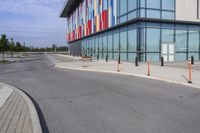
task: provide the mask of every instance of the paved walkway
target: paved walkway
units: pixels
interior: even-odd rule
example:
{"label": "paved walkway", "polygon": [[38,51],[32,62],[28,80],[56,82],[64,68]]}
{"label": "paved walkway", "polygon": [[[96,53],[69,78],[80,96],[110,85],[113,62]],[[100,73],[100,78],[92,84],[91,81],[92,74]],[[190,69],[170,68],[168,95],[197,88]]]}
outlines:
{"label": "paved walkway", "polygon": [[[33,129],[33,127],[32,118],[30,110],[30,105],[27,105],[30,103],[27,103],[27,99],[26,99],[16,90],[12,88],[0,83],[0,133],[33,133],[37,130]],[[39,125],[40,127],[40,123],[38,123]]]}
{"label": "paved walkway", "polygon": [[[192,80],[193,84],[188,84],[188,75],[187,62],[178,63],[178,65],[172,64],[167,64],[167,66],[163,67],[162,67],[155,63],[156,64],[151,64],[151,75],[149,78],[147,75],[148,70],[147,63],[141,63],[140,62],[139,67],[135,67],[134,63],[121,62],[123,63],[119,65],[120,71],[119,73],[123,74],[132,75],[160,80],[168,81],[169,82],[187,85],[194,87],[200,88],[200,67],[199,62],[194,66],[192,66],[196,69],[193,69],[193,76]],[[80,58],[76,58],[64,55],[48,55],[49,59],[53,62],[56,67],[63,68],[74,69],[78,70],[93,71],[107,72],[114,73],[118,73],[117,71],[118,67],[116,61],[110,61],[106,63],[106,62],[102,60],[98,61],[81,61]],[[63,58],[65,58],[65,61],[63,61]],[[71,61],[73,59],[75,61]],[[70,60],[70,61],[69,63],[68,60]],[[62,60],[59,59],[62,58]]]}

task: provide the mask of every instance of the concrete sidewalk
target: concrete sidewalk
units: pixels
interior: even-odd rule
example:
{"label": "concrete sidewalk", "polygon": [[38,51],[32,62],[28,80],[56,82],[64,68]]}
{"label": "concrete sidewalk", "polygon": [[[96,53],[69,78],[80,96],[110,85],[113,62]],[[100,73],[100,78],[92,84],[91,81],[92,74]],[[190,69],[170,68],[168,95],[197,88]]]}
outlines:
{"label": "concrete sidewalk", "polygon": [[0,84],[0,133],[42,133],[42,132],[38,116],[35,108],[33,104],[29,98],[21,91],[11,86],[1,83]]}
{"label": "concrete sidewalk", "polygon": [[[48,58],[54,63],[55,67],[71,69],[76,70],[92,71],[101,72],[130,75],[142,77],[146,78],[159,80],[186,85],[192,87],[200,88],[200,70],[197,69],[193,70],[193,73],[192,84],[188,84],[188,74],[187,63],[185,63],[186,67],[175,67],[174,65],[170,66],[170,65],[163,67],[162,67],[157,64],[151,64],[151,76],[147,76],[148,69],[147,64],[148,63],[140,63],[139,67],[135,67],[135,63],[122,62],[119,67],[120,67],[120,72],[117,72],[118,67],[117,65],[117,61],[112,61],[106,62],[102,60],[98,61],[81,61],[80,58],[76,58],[64,55],[48,55]],[[58,59],[60,58],[65,58],[66,60],[67,61],[62,61]],[[75,61],[66,62],[70,59],[71,61],[72,59]],[[193,67],[197,68],[196,66]]]}

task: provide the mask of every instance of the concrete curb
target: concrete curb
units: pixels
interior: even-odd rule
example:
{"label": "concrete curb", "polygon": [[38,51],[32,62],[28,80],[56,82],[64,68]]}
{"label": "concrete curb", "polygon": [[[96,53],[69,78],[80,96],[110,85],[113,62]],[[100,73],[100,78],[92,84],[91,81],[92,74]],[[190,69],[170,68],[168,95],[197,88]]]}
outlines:
{"label": "concrete curb", "polygon": [[96,72],[109,73],[122,75],[126,75],[139,77],[149,79],[162,81],[170,83],[178,84],[186,86],[200,89],[200,86],[193,84],[186,83],[179,81],[169,79],[161,78],[150,76],[143,75],[139,74],[128,73],[122,72],[117,72],[111,71],[101,70],[89,69],[91,70],[86,69],[76,68],[67,67],[58,65],[55,64],[55,67],[65,69],[76,70],[83,71]]}
{"label": "concrete curb", "polygon": [[21,90],[14,87],[10,85],[0,82],[1,85],[4,86],[8,87],[14,90],[22,96],[26,102],[28,106],[30,112],[32,125],[33,131],[33,133],[42,133],[42,130],[38,114],[34,105],[30,98],[22,91]]}

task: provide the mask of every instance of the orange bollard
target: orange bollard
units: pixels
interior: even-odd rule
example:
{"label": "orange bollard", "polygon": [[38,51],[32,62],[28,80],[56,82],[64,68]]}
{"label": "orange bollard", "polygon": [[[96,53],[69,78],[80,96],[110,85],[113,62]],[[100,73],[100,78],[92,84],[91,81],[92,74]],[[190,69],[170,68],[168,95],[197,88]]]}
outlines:
{"label": "orange bollard", "polygon": [[147,76],[150,76],[150,61],[148,61],[148,72]]}
{"label": "orange bollard", "polygon": [[188,83],[192,83],[192,64],[190,63],[188,63],[189,73],[189,78]]}

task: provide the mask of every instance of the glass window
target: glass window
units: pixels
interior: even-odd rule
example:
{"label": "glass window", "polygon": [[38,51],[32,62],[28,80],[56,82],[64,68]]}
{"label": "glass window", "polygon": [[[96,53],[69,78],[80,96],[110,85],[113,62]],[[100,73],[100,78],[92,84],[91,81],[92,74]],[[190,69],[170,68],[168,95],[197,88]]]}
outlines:
{"label": "glass window", "polygon": [[113,44],[112,41],[113,43],[112,36],[113,35],[109,35],[108,38],[108,52],[112,52],[113,50],[113,46],[112,48]]}
{"label": "glass window", "polygon": [[137,42],[137,38],[136,29],[132,29],[134,30],[129,30],[128,33],[128,51],[131,52],[136,52]]}
{"label": "glass window", "polygon": [[187,49],[187,31],[185,30],[176,30],[176,51],[185,51],[186,53]]}
{"label": "glass window", "polygon": [[107,35],[106,35],[104,36],[103,37],[103,50],[101,50],[105,53],[107,53]]}
{"label": "glass window", "polygon": [[186,53],[176,53],[175,57],[176,55],[176,61],[185,61],[186,59]]}
{"label": "glass window", "polygon": [[145,16],[146,18],[145,13],[145,9],[140,9],[140,17],[144,18]]}
{"label": "glass window", "polygon": [[128,20],[133,19],[137,17],[137,11],[134,11],[128,14]]}
{"label": "glass window", "polygon": [[113,37],[114,37],[113,39],[114,43],[113,41],[114,49],[115,52],[119,52],[119,33],[115,33]]}
{"label": "glass window", "polygon": [[90,37],[89,42],[89,55],[93,54],[92,53],[92,39]]}
{"label": "glass window", "polygon": [[147,18],[158,18],[159,20],[160,16],[160,11],[158,10],[147,10]]}
{"label": "glass window", "polygon": [[113,58],[112,59],[113,55],[112,57],[113,53],[108,53],[108,59],[112,60]]}
{"label": "glass window", "polygon": [[134,62],[136,57],[136,53],[128,53],[128,61]]}
{"label": "glass window", "polygon": [[86,41],[87,45],[86,43],[87,47],[87,55],[89,55],[89,40],[87,39]]}
{"label": "glass window", "polygon": [[96,48],[96,54],[98,52],[99,46],[98,42],[98,38],[97,36],[95,40]]}
{"label": "glass window", "polygon": [[189,47],[189,51],[198,51],[199,49],[199,32],[197,31],[189,31],[189,45],[188,43]]}
{"label": "glass window", "polygon": [[140,7],[145,7],[145,0],[140,0]]}
{"label": "glass window", "polygon": [[120,2],[119,1],[120,5],[119,4],[120,7],[120,15],[122,15],[126,13],[127,13],[127,0],[119,0]]}
{"label": "glass window", "polygon": [[127,53],[120,53],[120,59],[123,61],[127,61]]}
{"label": "glass window", "polygon": [[122,23],[127,21],[127,15],[125,15],[119,18],[119,23]]}
{"label": "glass window", "polygon": [[174,42],[174,30],[172,29],[162,29],[162,42]]}
{"label": "glass window", "polygon": [[85,40],[83,40],[81,46],[82,44],[82,55],[85,55],[86,51],[85,53],[86,49]]}
{"label": "glass window", "polygon": [[131,11],[137,8],[137,0],[128,0],[128,11]]}
{"label": "glass window", "polygon": [[192,55],[194,58],[194,60],[199,60],[199,53],[191,52],[193,53],[189,53],[188,56],[189,56],[188,59],[190,59]]}
{"label": "glass window", "polygon": [[147,28],[147,34],[146,39],[147,37],[147,43],[146,41],[147,45],[147,51],[160,51],[160,29]]}
{"label": "glass window", "polygon": [[102,37],[100,35],[99,40],[99,52],[102,52]]}
{"label": "glass window", "polygon": [[160,4],[161,0],[147,0],[147,7],[149,8],[153,8],[160,9]]}
{"label": "glass window", "polygon": [[84,45],[84,56],[87,55],[87,40],[85,40],[84,43],[85,47]]}
{"label": "glass window", "polygon": [[120,51],[123,52],[127,52],[127,31],[124,31],[120,33]]}
{"label": "glass window", "polygon": [[162,8],[168,10],[175,10],[175,1],[173,0],[162,0]]}
{"label": "glass window", "polygon": [[160,60],[160,54],[158,53],[147,53],[147,61],[151,61],[156,62]]}
{"label": "glass window", "polygon": [[140,32],[141,37],[140,38],[141,40],[140,41],[141,43],[139,47],[140,47],[140,51],[143,52],[147,51],[146,50],[146,46],[145,48],[146,42],[146,29],[144,28],[142,28]]}
{"label": "glass window", "polygon": [[119,56],[119,53],[114,53],[114,60],[118,60]]}
{"label": "glass window", "polygon": [[175,19],[175,14],[174,16],[175,13],[174,12],[162,11],[162,19]]}
{"label": "glass window", "polygon": [[93,37],[92,42],[92,52],[95,53],[96,46],[95,45],[95,41]]}

